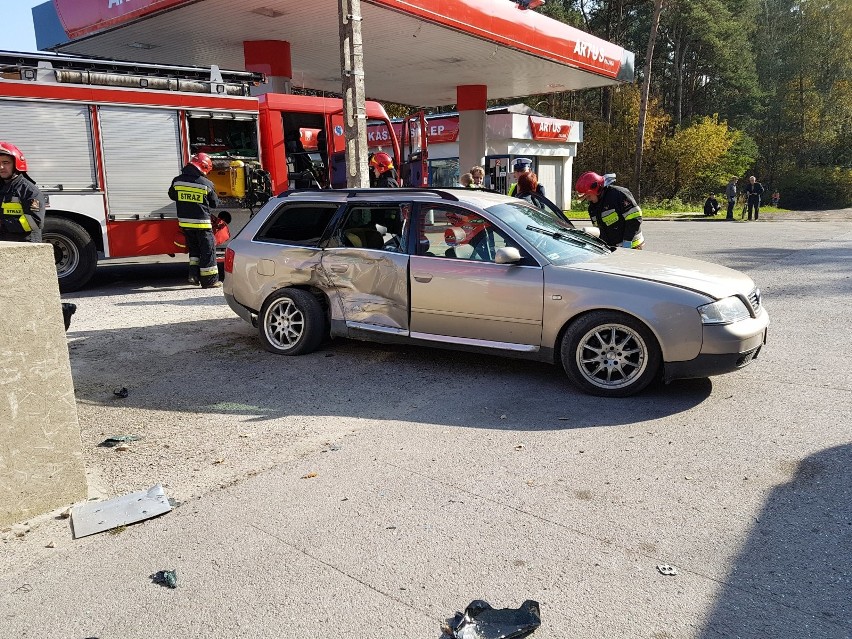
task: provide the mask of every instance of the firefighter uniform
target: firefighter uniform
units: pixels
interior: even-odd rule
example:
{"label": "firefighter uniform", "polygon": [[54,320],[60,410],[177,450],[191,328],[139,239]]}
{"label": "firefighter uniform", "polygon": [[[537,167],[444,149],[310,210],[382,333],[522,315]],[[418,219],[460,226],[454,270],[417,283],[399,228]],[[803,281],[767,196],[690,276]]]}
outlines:
{"label": "firefighter uniform", "polygon": [[198,167],[191,163],[184,166],[182,173],[173,179],[168,195],[176,204],[179,225],[184,234],[189,255],[189,281],[206,288],[218,286],[218,268],[216,262],[215,241],[209,209],[218,207],[218,198],[213,184]]}
{"label": "firefighter uniform", "polygon": [[2,221],[0,225],[0,241],[12,241],[42,243],[42,231],[44,226],[45,200],[37,186],[21,173],[15,173],[9,180],[0,180],[0,202],[2,202]]}
{"label": "firefighter uniform", "polygon": [[593,224],[600,229],[600,237],[611,247],[640,248],[644,242],[641,230],[642,215],[641,210],[630,191],[623,187],[611,185],[603,188],[597,202],[589,202],[589,215]]}

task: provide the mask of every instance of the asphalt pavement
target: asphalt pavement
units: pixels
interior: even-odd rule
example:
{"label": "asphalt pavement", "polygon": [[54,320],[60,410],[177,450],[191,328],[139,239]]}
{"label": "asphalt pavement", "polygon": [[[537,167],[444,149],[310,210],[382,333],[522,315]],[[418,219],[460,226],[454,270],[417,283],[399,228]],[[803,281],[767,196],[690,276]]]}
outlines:
{"label": "asphalt pavement", "polygon": [[[513,609],[529,598],[540,602],[542,623],[533,638],[852,638],[852,372],[848,301],[852,298],[852,216],[830,219],[744,223],[648,222],[647,249],[712,261],[744,271],[761,287],[771,320],[768,345],[753,364],[733,374],[654,387],[632,399],[606,400],[580,394],[557,366],[445,351],[336,340],[309,356],[286,358],[263,352],[254,330],[232,314],[218,292],[187,287],[181,260],[104,265],[89,289],[64,297],[78,305],[68,338],[91,495],[105,499],[161,484],[178,507],[157,519],[75,540],[60,510],[0,532],[0,638],[287,637],[439,639],[442,622],[476,598]],[[107,436],[140,436],[123,450],[98,446]],[[175,590],[153,582],[152,575],[172,568],[178,573]],[[127,387],[126,399],[112,391]]]}

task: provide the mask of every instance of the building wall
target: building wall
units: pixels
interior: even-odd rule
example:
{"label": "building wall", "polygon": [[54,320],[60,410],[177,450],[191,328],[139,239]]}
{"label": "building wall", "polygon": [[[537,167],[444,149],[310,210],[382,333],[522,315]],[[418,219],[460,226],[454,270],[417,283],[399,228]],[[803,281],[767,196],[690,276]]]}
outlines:
{"label": "building wall", "polygon": [[87,493],[79,425],[52,247],[46,244],[0,242],[0,271],[3,275],[3,284],[0,290],[0,316],[4,325],[0,336],[0,525],[18,522],[85,498]]}

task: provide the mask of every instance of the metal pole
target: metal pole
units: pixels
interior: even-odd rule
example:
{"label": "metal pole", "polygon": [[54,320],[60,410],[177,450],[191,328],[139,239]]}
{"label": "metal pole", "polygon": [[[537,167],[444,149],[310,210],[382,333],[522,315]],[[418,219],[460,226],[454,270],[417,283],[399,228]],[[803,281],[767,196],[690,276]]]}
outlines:
{"label": "metal pole", "polygon": [[369,176],[366,119],[361,22],[360,0],[338,0],[343,104],[344,135],[346,143],[346,162],[347,188],[369,188]]}

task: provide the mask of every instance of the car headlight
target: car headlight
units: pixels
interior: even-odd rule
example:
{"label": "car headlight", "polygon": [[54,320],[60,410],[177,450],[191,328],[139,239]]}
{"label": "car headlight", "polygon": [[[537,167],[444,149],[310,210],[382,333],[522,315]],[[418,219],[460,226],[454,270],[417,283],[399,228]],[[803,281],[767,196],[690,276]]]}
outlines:
{"label": "car headlight", "polygon": [[698,307],[703,325],[712,325],[727,324],[746,319],[751,317],[749,310],[739,297],[733,296],[715,302]]}

